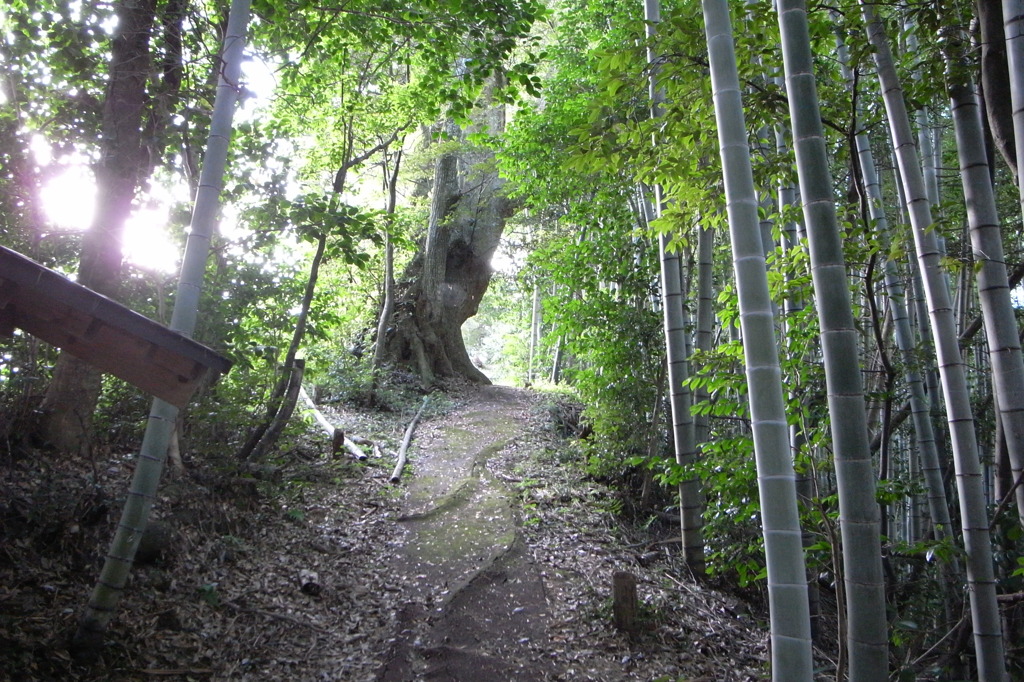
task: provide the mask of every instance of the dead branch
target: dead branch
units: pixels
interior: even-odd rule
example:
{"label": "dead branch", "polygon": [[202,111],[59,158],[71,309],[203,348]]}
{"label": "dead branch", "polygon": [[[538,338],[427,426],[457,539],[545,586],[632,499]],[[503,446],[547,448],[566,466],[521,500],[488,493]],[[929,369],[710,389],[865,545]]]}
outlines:
{"label": "dead branch", "polygon": [[336,454],[343,448],[359,461],[367,461],[367,455],[358,445],[375,445],[374,441],[362,437],[345,434],[341,429],[334,426],[319,409],[303,387],[300,391],[300,395],[307,407],[312,413],[316,421],[332,440],[332,453]]}
{"label": "dead branch", "polygon": [[324,629],[322,626],[303,620],[291,615],[269,611],[261,609],[242,606],[231,601],[223,601],[223,605],[238,611],[263,616],[267,618],[280,620],[288,622],[320,632],[329,633],[329,630]]}
{"label": "dead branch", "polygon": [[355,444],[354,440],[346,436],[343,440],[343,444],[346,450],[355,458],[359,461],[367,461],[367,454]]}
{"label": "dead branch", "polygon": [[412,439],[415,428],[429,400],[429,396],[425,396],[419,409],[407,428],[404,437],[403,442],[398,453],[396,466],[390,478],[391,483],[398,483],[405,465],[407,456],[407,451]]}
{"label": "dead branch", "polygon": [[311,412],[317,422],[328,435],[334,437],[335,428],[318,408],[304,388],[300,387],[300,396]]}

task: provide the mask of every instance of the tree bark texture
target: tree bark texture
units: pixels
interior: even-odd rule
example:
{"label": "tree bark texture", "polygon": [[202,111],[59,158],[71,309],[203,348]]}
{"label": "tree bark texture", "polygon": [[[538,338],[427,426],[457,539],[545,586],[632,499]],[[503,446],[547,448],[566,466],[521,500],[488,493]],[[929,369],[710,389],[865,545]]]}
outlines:
{"label": "tree bark texture", "polygon": [[[95,166],[98,199],[92,224],[83,237],[78,276],[78,282],[106,296],[116,298],[122,275],[122,241],[125,224],[129,216],[143,169],[148,167],[148,158],[142,145],[141,134],[147,101],[147,84],[150,72],[150,41],[156,16],[156,0],[120,0],[114,5],[119,27],[111,43],[111,58],[109,78],[103,111],[99,161]],[[62,352],[41,406],[42,413],[41,434],[44,440],[62,452],[81,452],[87,448],[91,432],[92,417],[101,389],[100,371],[66,352]]]}
{"label": "tree bark texture", "polygon": [[[428,232],[423,247],[410,264],[397,288],[393,321],[384,340],[385,357],[392,365],[410,369],[418,374],[426,386],[447,378],[461,377],[476,383],[489,384],[490,380],[471,362],[461,332],[462,324],[476,313],[492,276],[490,260],[500,241],[506,220],[513,212],[513,205],[501,188],[504,183],[494,167],[493,152],[467,146],[441,154],[435,167]],[[503,128],[503,120],[490,125],[491,132]]]}

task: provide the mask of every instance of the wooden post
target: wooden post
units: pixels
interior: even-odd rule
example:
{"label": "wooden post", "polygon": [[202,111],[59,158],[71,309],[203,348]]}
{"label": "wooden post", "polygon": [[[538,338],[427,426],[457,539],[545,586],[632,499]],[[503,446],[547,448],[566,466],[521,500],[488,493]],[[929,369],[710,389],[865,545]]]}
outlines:
{"label": "wooden post", "polygon": [[636,583],[636,576],[626,571],[616,571],[613,575],[613,611],[614,623],[617,629],[628,634],[634,634],[638,628],[637,616],[638,606]]}

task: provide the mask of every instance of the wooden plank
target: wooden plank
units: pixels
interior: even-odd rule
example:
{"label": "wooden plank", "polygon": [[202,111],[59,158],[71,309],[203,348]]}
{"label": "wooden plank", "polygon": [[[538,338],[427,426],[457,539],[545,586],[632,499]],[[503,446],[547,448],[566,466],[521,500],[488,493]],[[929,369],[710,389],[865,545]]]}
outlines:
{"label": "wooden plank", "polygon": [[5,337],[12,337],[16,326],[14,323],[14,308],[4,305],[6,306],[0,307],[0,336]]}
{"label": "wooden plank", "polygon": [[0,246],[0,279],[14,283],[18,288],[16,295],[23,303],[32,303],[31,295],[52,299],[100,321],[178,353],[190,357],[222,373],[230,368],[231,362],[214,351],[185,336],[147,318],[114,301],[68,279],[7,248]]}
{"label": "wooden plank", "polygon": [[230,361],[212,350],[68,279],[4,247],[0,247],[0,332],[17,327],[90,363],[96,367],[182,408],[207,375],[225,373],[231,366]]}

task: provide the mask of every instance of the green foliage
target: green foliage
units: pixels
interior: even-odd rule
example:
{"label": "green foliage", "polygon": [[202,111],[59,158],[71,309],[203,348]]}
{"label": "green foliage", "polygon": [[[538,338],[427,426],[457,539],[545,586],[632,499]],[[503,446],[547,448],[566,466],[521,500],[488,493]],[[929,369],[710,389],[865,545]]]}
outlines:
{"label": "green foliage", "polygon": [[704,445],[701,458],[694,467],[703,482],[706,500],[705,527],[708,548],[707,555],[709,574],[733,575],[743,587],[765,578],[763,539],[760,532],[759,501],[752,439],[747,435],[738,435],[730,438],[717,438]]}
{"label": "green foliage", "polygon": [[372,369],[366,362],[352,354],[343,352],[335,355],[339,349],[332,348],[333,359],[315,375],[315,380],[324,400],[332,402],[337,401],[359,404],[364,403],[374,382],[374,377]]}
{"label": "green foliage", "polygon": [[[528,376],[529,353],[529,335],[525,331],[529,329],[532,301],[529,288],[521,279],[502,272],[496,272],[492,277],[487,294],[481,302],[478,312],[463,325],[463,337],[471,358],[480,365],[492,380],[510,383],[520,383]],[[538,359],[534,367],[543,366]]]}
{"label": "green foliage", "polygon": [[[235,361],[231,374],[202,390],[188,412],[184,435],[195,452],[233,451],[246,427],[261,417],[293,330],[314,243],[326,238],[326,255],[304,345],[308,384],[318,385],[328,400],[367,401],[411,411],[407,398],[369,370],[370,346],[383,290],[383,235],[389,234],[398,251],[398,270],[410,259],[426,220],[425,198],[408,198],[395,216],[385,216],[379,183],[381,159],[404,151],[402,194],[422,193],[434,156],[466,143],[493,146],[513,204],[524,209],[510,225],[512,266],[495,276],[475,318],[463,330],[471,354],[494,377],[513,382],[548,374],[556,344],[564,353],[562,380],[584,404],[593,436],[577,444],[590,474],[618,484],[622,495],[600,502],[609,513],[629,512],[638,469],[651,469],[664,491],[695,474],[705,486],[709,570],[754,587],[765,578],[758,499],[736,299],[729,256],[723,249],[726,225],[700,4],[667,1],[654,47],[667,97],[663,118],[650,117],[645,29],[638,6],[611,0],[565,0],[546,7],[534,0],[426,0],[345,4],[256,0],[252,50],[278,78],[273,101],[241,122],[234,138],[221,235],[214,237],[196,337]],[[79,240],[39,224],[38,189],[76,154],[93,159],[98,147],[113,5],[58,0],[13,1],[0,14],[0,241],[68,273],[74,270]],[[906,261],[910,250],[892,187],[886,189],[894,239],[885,246],[862,216],[850,146],[853,131],[869,130],[879,159],[888,158],[867,45],[855,10],[839,22],[821,10],[810,15],[818,78],[853,288],[860,298],[867,264],[874,256]],[[712,350],[692,355],[689,388],[706,396],[692,412],[709,420],[711,436],[691,470],[664,456],[665,417],[652,424],[664,344],[658,291],[657,236],[666,233],[687,263],[695,250],[697,225],[715,229],[716,342]],[[807,250],[768,248],[771,299],[805,303],[777,326],[789,421],[799,432],[798,466],[815,478],[822,492],[802,513],[813,539],[808,564],[831,576],[837,518],[827,410]],[[774,138],[788,111],[783,88],[771,77],[780,63],[777,21],[769,2],[732,4],[756,184],[765,197],[794,182],[793,158]],[[182,87],[170,103],[153,148],[175,151],[155,154],[153,184],[191,179],[208,122],[222,6],[192,5],[185,20]],[[931,647],[941,599],[937,565],[963,556],[952,542],[891,540],[897,591],[893,598],[893,642],[906,649]],[[897,9],[913,19],[920,49],[900,56],[908,103],[915,107],[945,102],[937,32],[965,22],[971,6],[918,4]],[[0,343],[0,435],[37,407],[56,353],[18,332]],[[106,379],[97,422],[109,445],[130,446],[142,429],[147,398],[118,381]],[[464,121],[485,94],[492,101],[518,104],[503,137],[481,129],[466,142],[441,139],[414,155],[418,134],[443,118]],[[947,265],[954,278],[977,267],[962,230],[964,205],[953,182],[946,182],[934,226],[947,238]],[[1010,513],[995,519],[996,557],[1009,592],[1024,586],[1021,531]],[[141,275],[127,278],[124,299],[132,308],[159,319],[174,283]],[[878,500],[896,510],[921,491],[902,469],[879,486]],[[160,68],[173,51],[169,35],[155,35],[150,99],[160,102],[168,84]],[[835,30],[843,33],[860,76],[853,92],[839,76],[833,55]],[[784,225],[802,220],[801,208],[764,205],[760,216],[777,244]],[[637,184],[659,184],[670,201],[660,219],[647,223]],[[1013,180],[1001,165],[995,173],[1004,216],[1019,212]],[[543,299],[542,339],[530,362],[529,332],[534,287]],[[54,151],[55,162],[43,167],[30,150],[40,134]],[[200,599],[216,607],[217,585],[199,587]],[[947,136],[941,166],[955,168],[955,150]],[[1008,229],[1007,253],[1019,253],[1019,230]],[[991,442],[995,423],[979,420],[979,436]],[[175,210],[180,240],[189,209]],[[530,512],[530,481],[519,490]],[[298,503],[283,514],[303,522]],[[881,9],[895,30],[898,12]]]}
{"label": "green foliage", "polygon": [[[651,266],[647,263],[646,274],[639,268],[633,269],[629,258],[611,262],[586,257],[598,248],[617,250],[607,232],[600,244],[588,241],[577,245],[567,263],[565,256],[571,252],[556,247],[550,252],[541,250],[535,254],[539,260],[549,253],[556,283],[571,273],[577,289],[559,288],[557,294],[545,301],[546,314],[551,314],[554,324],[565,336],[565,345],[577,362],[567,373],[587,407],[586,416],[597,434],[589,453],[594,469],[609,473],[621,467],[623,456],[646,451],[647,429],[637,427],[637,405],[648,411],[654,406],[656,379],[660,366],[663,341],[660,315],[646,306],[652,293]],[[639,242],[619,243],[618,253],[633,251],[640,264],[652,254]],[[619,278],[614,284],[603,284],[603,275]]]}
{"label": "green foliage", "polygon": [[103,376],[104,387],[94,419],[97,431],[103,434],[105,445],[130,451],[136,447],[141,440],[151,397],[133,386],[111,376]]}

